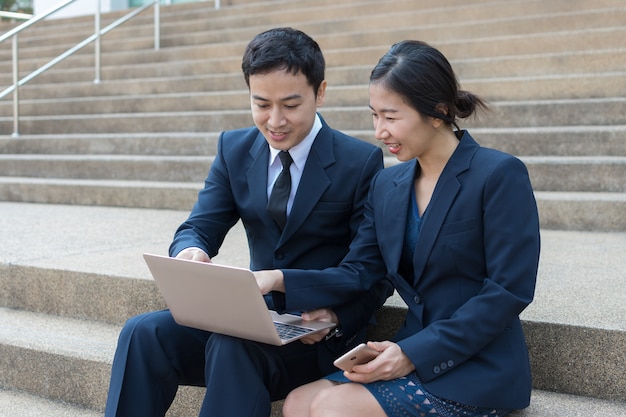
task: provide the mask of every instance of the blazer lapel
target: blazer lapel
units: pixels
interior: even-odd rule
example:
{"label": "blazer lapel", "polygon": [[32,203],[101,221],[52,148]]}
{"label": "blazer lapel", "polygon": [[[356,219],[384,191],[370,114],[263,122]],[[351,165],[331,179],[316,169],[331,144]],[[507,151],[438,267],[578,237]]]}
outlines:
{"label": "blazer lapel", "polygon": [[422,275],[426,263],[447,214],[461,187],[458,176],[469,168],[473,156],[479,146],[468,133],[464,133],[457,148],[446,165],[438,181],[430,201],[427,211],[422,220],[422,224],[413,259],[414,269],[414,286]]}
{"label": "blazer lapel", "polygon": [[406,220],[409,207],[410,189],[413,185],[414,174],[416,165],[416,161],[414,160],[404,164],[404,169],[393,179],[393,187],[389,187],[385,194],[383,205],[382,217],[377,217],[376,220],[382,222],[383,226],[380,230],[382,230],[383,241],[382,245],[386,266],[389,273],[396,274],[398,273],[404,240],[406,225]]}
{"label": "blazer lapel", "polygon": [[382,240],[381,249],[388,272],[388,277],[392,279],[398,293],[408,305],[413,305],[409,311],[421,324],[423,316],[422,312],[423,304],[416,305],[413,301],[416,292],[412,284],[411,277],[404,277],[399,274],[399,268],[406,230],[406,221],[410,207],[411,189],[414,185],[415,171],[417,167],[417,161],[413,160],[404,164],[404,168],[394,179],[393,184],[386,193],[381,217],[376,216],[376,221],[382,221],[382,226],[380,234]]}
{"label": "blazer lapel", "polygon": [[335,157],[333,147],[333,135],[332,131],[326,123],[322,120],[322,128],[316,137],[310,151],[300,180],[291,211],[286,224],[281,240],[285,240],[296,231],[309,215],[325,191],[330,186],[331,181],[326,172],[326,168],[335,163]]}
{"label": "blazer lapel", "polygon": [[276,226],[273,220],[268,213],[266,213],[266,208],[268,200],[266,184],[267,184],[269,153],[269,147],[265,139],[261,133],[258,133],[256,140],[249,150],[251,161],[247,174],[248,189],[252,199],[251,201],[257,202],[260,212],[265,214],[260,216],[268,226],[269,230],[273,230]]}

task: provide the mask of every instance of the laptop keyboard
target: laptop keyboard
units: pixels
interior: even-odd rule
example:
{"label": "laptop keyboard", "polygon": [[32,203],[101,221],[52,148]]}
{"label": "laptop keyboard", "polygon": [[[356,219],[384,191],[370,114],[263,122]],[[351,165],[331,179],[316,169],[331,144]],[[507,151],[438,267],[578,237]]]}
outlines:
{"label": "laptop keyboard", "polygon": [[281,339],[288,339],[302,335],[311,332],[311,330],[303,327],[281,323],[273,322],[276,328]]}

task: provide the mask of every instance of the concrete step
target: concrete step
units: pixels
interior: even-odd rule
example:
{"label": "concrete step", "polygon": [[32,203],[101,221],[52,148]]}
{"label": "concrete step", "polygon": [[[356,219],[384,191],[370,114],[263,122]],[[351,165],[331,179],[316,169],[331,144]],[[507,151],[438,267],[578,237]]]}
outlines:
{"label": "concrete step", "polygon": [[[70,179],[162,181],[187,182],[198,182],[205,178],[213,160],[212,155],[190,156],[144,155],[24,155],[0,154],[0,176]],[[578,156],[574,157],[554,156],[530,156],[521,158],[528,168],[535,191],[569,191],[626,192],[626,156]],[[398,163],[396,159],[388,158],[387,165],[392,165]]]}
{"label": "concrete step", "polygon": [[[528,4],[517,2],[454,7],[450,7],[442,14],[442,7],[430,8],[421,5],[417,8],[410,2],[395,2],[393,10],[380,15],[380,8],[351,3],[337,9],[332,21],[310,19],[310,16],[322,16],[328,12],[328,6],[319,5],[299,11],[277,10],[268,13],[267,18],[290,23],[313,35],[323,35],[329,31],[355,32],[366,33],[375,28],[380,31],[414,26],[413,37],[422,39],[433,38],[442,41],[465,38],[470,34],[475,37],[532,34],[559,31],[572,31],[580,28],[595,29],[621,26],[626,18],[626,11],[623,5],[615,7],[599,7],[589,10],[568,10],[563,8],[537,14],[527,8]],[[175,20],[166,12],[162,13],[161,32],[161,46],[165,48],[189,45],[203,45],[224,42],[245,42],[263,28],[257,24],[263,17],[256,15],[254,21],[242,27],[233,26],[228,20],[242,20],[242,16],[226,18],[208,6],[197,9],[195,15],[186,17],[184,35],[179,30],[181,20]],[[26,34],[20,45],[20,55],[25,59],[52,57],[69,48],[93,33],[93,19],[88,16],[80,27],[75,27],[70,31]],[[123,50],[151,49],[153,41],[153,21],[151,13],[146,13],[111,32],[102,38],[102,51],[106,53]],[[448,15],[457,10],[461,18],[451,22]],[[0,57],[10,59],[10,51],[0,51]],[[327,45],[322,37],[322,47],[337,45],[333,42]]]}
{"label": "concrete step", "polygon": [[[418,5],[410,1],[393,2],[393,7],[382,10],[378,4],[360,5],[337,4],[336,7],[323,6],[324,11],[333,13],[333,20],[307,19],[301,15],[294,15],[289,21],[295,23],[297,18],[297,26],[308,33],[325,33],[330,28],[347,32],[368,30],[372,28],[383,29],[390,29],[417,24],[415,36],[421,38],[435,34],[449,39],[463,37],[462,33],[470,32],[479,35],[493,36],[504,33],[511,34],[534,33],[585,27],[585,28],[619,26],[623,21],[624,6],[616,2],[612,5],[589,5],[590,7],[574,10],[563,7],[563,2],[558,3],[549,11],[544,9],[539,13],[532,6],[535,2],[475,2],[471,4],[447,5],[422,2]],[[201,25],[202,16],[198,19],[192,19],[189,24],[199,24],[196,33],[206,33],[206,27]],[[225,31],[233,27],[227,19],[220,19],[216,24],[223,26],[217,30]],[[460,18],[451,21],[449,15],[454,12]],[[315,9],[309,8],[305,12],[315,14]],[[269,18],[276,17],[276,12],[270,12]],[[251,19],[250,26],[259,22]]]}
{"label": "concrete step", "polygon": [[[3,359],[12,362],[13,367],[2,366],[2,384],[13,391],[0,391],[0,403],[10,401],[0,414],[13,417],[23,415],[28,416],[41,415],[52,416],[70,412],[72,416],[90,416],[103,412],[111,360],[119,327],[90,321],[71,319],[0,308],[0,315],[3,323],[0,327],[0,348],[3,352]],[[586,396],[558,393],[535,389],[529,409],[516,412],[514,416],[563,416],[590,415],[565,412],[573,409],[586,413],[591,405],[596,415],[621,417],[626,405],[623,401],[602,399]],[[182,387],[168,417],[193,415],[201,403],[203,392],[202,388]],[[37,407],[39,412],[48,411],[54,414],[32,414],[31,407]],[[280,402],[276,402],[272,416],[279,416]],[[32,366],[36,363],[36,370],[22,372]],[[29,375],[40,375],[38,380],[33,381]],[[10,410],[11,414],[1,414]]]}
{"label": "concrete step", "polygon": [[[19,122],[19,132],[25,134],[48,134],[101,132],[116,133],[169,132],[212,132],[237,128],[250,125],[251,121],[249,108],[227,110],[206,110],[171,112],[111,113],[95,116],[90,114],[78,114],[47,116],[21,116]],[[605,98],[504,101],[490,102],[491,110],[480,118],[466,121],[460,125],[471,128],[479,127],[484,128],[570,126],[596,125],[626,125],[626,96]],[[340,130],[371,130],[371,116],[364,104],[357,106],[321,107],[320,112],[331,126]],[[13,116],[2,116],[0,120],[0,132],[8,136],[13,130]]]}
{"label": "concrete step", "polygon": [[[478,113],[478,119],[470,118],[458,124],[463,128],[515,128],[571,126],[605,126],[626,124],[626,97],[612,97],[608,98],[565,99],[502,101],[490,101],[490,111],[483,113]],[[371,114],[361,106],[349,106],[333,107],[325,106],[319,109],[326,121],[337,129],[346,130],[362,130],[371,129]]]}
{"label": "concrete step", "polygon": [[50,400],[21,391],[0,389],[0,417],[66,417],[70,416],[75,417],[101,417],[102,413],[96,410],[88,409],[64,402]]}
{"label": "concrete step", "polygon": [[[216,151],[218,132],[199,133],[175,132],[176,133],[102,134],[92,134],[22,135],[17,138],[6,136],[0,136],[0,154],[54,154],[58,155],[71,154],[176,155],[214,155]],[[575,126],[496,128],[472,128],[472,134],[483,146],[495,148],[519,156],[626,156],[626,124],[613,126]],[[381,145],[375,138],[372,128],[367,130],[348,130],[346,133],[371,143]]]}
{"label": "concrete step", "polygon": [[537,156],[522,158],[523,162],[527,165],[533,186],[536,191],[561,191],[578,192],[582,191],[613,192],[621,193],[626,192],[626,157],[557,157]]}
{"label": "concrete step", "polygon": [[[332,21],[333,35],[329,35],[329,23],[326,19],[315,21],[303,28],[319,39],[324,49],[371,47],[375,45],[386,46],[402,38],[420,38],[439,45],[451,42],[467,44],[469,38],[475,38],[481,45],[487,37],[502,42],[499,38],[545,36],[553,40],[548,46],[562,44],[561,48],[568,48],[568,37],[577,36],[579,45],[590,50],[624,46],[619,43],[594,44],[598,31],[603,32],[616,30],[614,37],[618,38],[624,20],[625,8],[617,2],[606,7],[598,6],[590,10],[578,9],[572,13],[570,6],[559,2],[554,10],[537,15],[531,6],[538,2],[512,2],[458,7],[462,17],[450,24],[448,11],[441,8],[415,10],[415,5],[407,1],[394,3],[394,11],[390,13],[388,18],[381,18],[379,8],[352,4],[336,8],[338,21]],[[194,36],[188,31],[193,31],[192,23],[185,22],[188,32],[177,36],[193,46],[203,45],[203,49],[213,57],[216,53],[238,55],[252,35],[263,28],[258,26],[259,16],[254,16],[252,24],[241,23],[242,16],[236,16],[239,26],[234,26],[213,10],[205,6],[214,16],[211,20],[212,31],[206,31],[206,19],[199,16],[197,21],[205,26]],[[135,51],[152,49],[152,20],[146,14],[144,26],[134,20],[104,37],[102,48],[108,62],[112,62],[112,55],[120,56],[118,64],[143,62],[143,57]],[[54,44],[36,48],[27,46],[41,44],[42,39],[24,40],[25,46],[19,54],[26,67],[38,66],[80,41],[93,31],[91,18],[85,17],[88,27],[81,33],[71,34],[66,44],[55,35],[45,34],[38,35]],[[328,6],[321,5],[316,8],[285,12],[309,21],[309,16],[328,14]],[[268,16],[284,25],[290,18],[273,9]],[[93,59],[89,58],[91,47],[87,47],[75,56],[92,64]],[[352,25],[361,20],[354,18],[360,14],[365,14],[370,20],[351,27],[341,20],[351,19]],[[2,49],[0,53],[2,65],[10,65],[10,50]],[[185,46],[165,35],[164,50],[169,46]],[[82,65],[72,58],[72,63],[62,63],[58,66],[76,67]],[[177,21],[172,26],[172,32],[180,33]],[[245,27],[247,30],[233,30],[232,27]],[[224,24],[227,28],[216,28],[215,24]],[[146,32],[146,36],[138,36],[138,30]],[[415,22],[422,23],[415,29]],[[227,30],[232,36],[224,35]],[[162,13],[165,20],[168,13]],[[405,5],[406,10],[402,10],[401,5]],[[175,48],[189,50],[194,48]],[[128,48],[132,49],[118,54]]]}
{"label": "concrete step", "polygon": [[[59,73],[52,78],[58,79],[58,83],[28,84],[20,88],[20,96],[25,100],[57,98],[85,97],[114,95],[136,95],[165,94],[175,92],[213,92],[248,89],[241,73],[210,73],[204,72],[201,76],[185,75],[183,70],[177,75],[139,78],[115,79],[107,75],[107,68],[103,69],[102,75],[103,83],[97,84],[93,82],[95,75],[94,68],[86,70],[79,69],[77,76],[72,70]],[[162,68],[165,72],[170,65],[158,65],[146,64],[145,68],[155,68],[158,74]],[[77,81],[75,77],[84,78],[84,81]],[[117,67],[109,67],[113,69]]]}
{"label": "concrete step", "polygon": [[[8,177],[0,177],[0,201],[80,205],[85,205],[183,210],[191,208],[197,197],[197,193],[202,187],[202,182],[165,182],[126,180],[121,181],[107,180],[90,180]],[[541,226],[548,230],[626,231],[626,219],[623,214],[626,210],[626,193],[576,192],[547,192],[535,191],[540,214]]]}
{"label": "concrete step", "polygon": [[[162,6],[162,14],[171,18],[173,24],[191,21],[195,18],[202,18],[209,19],[217,16],[220,20],[227,20],[220,29],[231,27],[232,19],[263,13],[268,13],[268,2],[252,2],[245,0],[229,0],[228,5],[222,4],[222,9],[214,11],[212,3],[204,4],[176,4],[172,6]],[[367,0],[337,3],[331,0],[307,1],[294,2],[287,0],[271,1],[271,11],[275,14],[283,12],[303,9],[309,11],[313,8],[323,7],[326,11],[331,11],[331,16],[350,15],[354,13],[360,13],[360,18],[377,11],[367,6],[379,6],[387,2]],[[480,9],[480,5],[499,7],[502,3],[489,0],[474,1],[469,5],[458,0],[443,0],[437,1],[427,0],[420,2],[419,7],[444,15],[444,10],[456,9],[456,11],[467,9],[474,10],[465,17],[475,16],[480,19],[485,17],[484,9]],[[543,12],[554,10],[563,10],[565,6],[571,6],[571,2],[555,1],[543,6],[539,0],[528,1],[524,0],[507,2],[514,7],[524,6],[527,10],[535,12],[539,6]],[[578,2],[575,10],[584,11],[592,9],[624,6],[619,0],[605,1],[597,1],[591,2]],[[89,27],[91,22],[80,17],[57,19],[69,25],[77,27],[83,25]],[[408,0],[392,2],[394,9],[408,12],[415,8],[415,3]],[[116,17],[122,16],[124,12],[112,12],[103,17],[103,22],[111,21]],[[44,22],[36,27],[38,31],[45,32],[49,30],[51,23]],[[138,16],[137,20],[150,21],[150,13]],[[449,16],[445,16],[449,21]]]}
{"label": "concrete step", "polygon": [[[5,388],[0,394],[0,402],[18,398],[23,401],[6,408],[32,417],[32,407],[44,407],[36,412],[51,410],[58,415],[87,416],[102,415],[107,396],[112,359],[121,326],[92,321],[0,308],[0,352],[2,352],[0,386]],[[202,392],[194,387],[182,387],[167,417],[192,416],[199,408]],[[20,414],[5,414],[12,417]],[[76,414],[58,414],[63,412]],[[0,416],[5,412],[3,407]]]}
{"label": "concrete step", "polygon": [[615,231],[626,232],[626,193],[576,192],[547,192],[537,191],[535,195],[540,215],[540,223],[542,228],[554,230],[604,231],[608,232]]}
{"label": "concrete step", "polygon": [[[22,390],[38,396],[67,401],[97,410],[102,410],[108,384],[108,371],[120,324],[129,316],[162,307],[163,303],[141,258],[142,252],[165,253],[174,229],[186,216],[188,211],[156,210],[4,203],[0,203],[0,224],[5,234],[0,262],[0,370],[1,386]],[[625,233],[586,233],[542,230],[543,249],[535,301],[522,315],[529,345],[536,389],[611,400],[597,403],[608,408],[622,406],[626,398],[626,388],[623,384],[626,361],[622,354],[626,336],[623,322],[625,294],[619,290],[625,258],[620,257],[626,238]],[[228,237],[216,261],[245,267],[248,258],[243,231],[239,223]],[[396,295],[387,302],[386,312],[395,316],[394,323],[402,316],[403,302]],[[199,404],[201,390],[190,389],[183,394],[183,409]],[[561,286],[565,276],[568,281],[567,291]],[[50,384],[49,381],[66,381],[62,384]],[[595,276],[593,284],[589,283],[588,276]],[[540,402],[532,403],[543,412]],[[192,415],[187,411],[176,415]],[[38,370],[29,371],[35,364]]]}
{"label": "concrete step", "polygon": [[97,409],[102,404],[107,392],[111,360],[119,330],[119,326],[37,314],[29,312],[0,308],[1,323],[0,328],[0,349],[2,353],[2,386],[29,392],[40,397],[69,402],[86,408]]}
{"label": "concrete step", "polygon": [[[529,166],[540,212],[542,232],[542,254],[535,300],[522,316],[529,346],[535,386],[531,408],[512,414],[517,417],[598,415],[614,417],[626,414],[626,373],[623,276],[626,241],[626,133],[626,75],[624,39],[626,8],[622,0],[508,0],[479,0],[469,3],[458,0],[381,0],[274,0],[270,2],[231,1],[218,12],[207,2],[163,6],[161,50],[152,51],[152,15],[146,12],[103,38],[103,82],[95,86],[91,46],[21,89],[21,137],[13,139],[10,96],[0,102],[0,176],[0,191],[0,223],[3,233],[0,255],[0,388],[0,415],[101,415],[117,333],[126,317],[165,306],[141,258],[141,252],[166,253],[175,228],[186,218],[209,167],[219,130],[251,125],[246,87],[240,72],[241,52],[251,37],[267,27],[293,25],[313,35],[324,50],[328,65],[329,95],[322,113],[330,124],[374,143],[366,87],[370,69],[393,42],[406,38],[423,39],[440,48],[451,60],[464,87],[492,101],[493,111],[479,120],[466,123],[482,145],[495,147],[520,156]],[[21,38],[21,71],[25,74],[94,30],[92,17],[45,21]],[[228,237],[216,261],[241,266],[249,263],[245,235],[239,223]],[[196,415],[204,390],[184,386],[168,417]],[[396,295],[388,300],[372,338],[383,337],[402,317],[405,307]],[[10,47],[0,44],[0,90],[10,83]],[[103,15],[103,25],[123,13]],[[278,401],[271,416],[281,416]],[[78,105],[76,97],[88,98]]]}
{"label": "concrete step", "polygon": [[[551,155],[574,156],[626,156],[626,126],[615,125],[611,126],[572,126],[548,127],[517,127],[512,129],[504,128],[480,128],[472,129],[472,133],[483,146],[499,149],[517,156],[547,156]],[[365,136],[359,136],[365,140]]]}
{"label": "concrete step", "polygon": [[[119,112],[148,112],[161,111],[166,112],[225,109],[241,109],[249,107],[249,94],[241,74],[223,75],[187,76],[106,82],[102,84],[93,84],[94,72],[90,71],[84,75],[89,80],[63,85],[46,84],[41,86],[34,84],[20,89],[20,116],[32,116],[66,114],[85,114]],[[532,100],[606,98],[626,96],[626,71],[616,72],[534,76],[461,79],[462,88],[479,94],[489,101],[525,101]],[[338,82],[328,84],[325,106],[361,106],[368,101],[366,72],[360,69],[354,73],[348,73],[346,68],[336,72],[330,72],[328,78],[336,78]],[[0,116],[13,117],[13,99],[9,97],[0,102]],[[358,82],[349,85],[344,82]],[[64,79],[71,74],[63,74]],[[520,90],[519,84],[526,87]]]}
{"label": "concrete step", "polygon": [[[190,210],[197,197],[197,193],[202,187],[202,182],[167,182],[124,180],[120,181],[106,180],[86,180],[13,177],[0,177],[0,201],[6,201],[40,203],[126,207],[158,209]],[[586,225],[596,223],[592,221]]]}
{"label": "concrete step", "polygon": [[[592,409],[603,417],[622,417],[625,404],[620,402],[602,400],[586,397],[561,394],[539,390],[533,390],[531,404],[527,409],[513,412],[510,417],[585,417],[589,415],[587,410]],[[0,390],[0,417],[95,417],[103,415],[100,411],[86,409],[68,404],[49,400],[19,391],[7,390]],[[202,390],[184,386],[178,396],[184,396],[185,400],[177,400],[177,404],[190,399],[196,403],[202,394]],[[177,411],[180,416],[188,417],[198,409],[189,410],[189,414],[181,414],[188,411],[180,407],[169,412],[167,417],[177,417]],[[280,404],[276,404],[272,417],[279,417]]]}
{"label": "concrete step", "polygon": [[[472,37],[471,32],[457,39],[438,39],[435,33],[421,38],[436,46],[450,59],[475,58],[484,58],[511,55],[513,50],[515,55],[543,54],[548,53],[556,54],[574,51],[590,51],[623,48],[623,43],[619,41],[625,36],[626,29],[622,26],[525,34],[482,37]],[[151,39],[145,39],[143,47],[133,50],[118,50],[102,53],[102,62],[106,65],[128,65],[145,64],[151,62],[160,63],[212,58],[206,71],[213,72],[233,72],[250,37],[241,40],[209,44],[182,46],[174,48],[164,48],[154,52]],[[400,40],[416,38],[414,23],[410,26],[379,31],[372,30],[368,31],[321,33],[312,33],[323,48],[329,66],[346,65],[373,65],[388,48],[392,44]],[[91,68],[94,64],[92,46],[88,46],[80,53],[56,65],[51,73],[57,69],[70,68]],[[51,60],[41,56],[41,52],[33,51],[34,56],[30,58],[21,54],[22,71],[28,68],[29,72]],[[6,57],[0,63],[2,73],[10,73],[10,58]],[[571,38],[577,38],[576,48],[572,47]],[[61,48],[50,57],[60,54],[65,49]],[[45,80],[46,74],[40,77]]]}
{"label": "concrete step", "polygon": [[11,176],[71,179],[91,179],[157,181],[167,181],[182,182],[201,181],[205,178],[213,160],[213,156],[148,156],[124,155],[0,155],[0,175]]}
{"label": "concrete step", "polygon": [[512,417],[585,417],[592,415],[611,417],[623,416],[626,404],[622,402],[605,401],[596,399],[555,393],[547,391],[537,390],[533,390],[530,405],[527,409],[513,412],[509,415]]}
{"label": "concrete step", "polygon": [[[554,78],[578,75],[582,77],[590,73],[605,74],[624,72],[624,59],[626,48],[617,48],[588,51],[567,51],[559,54],[547,53],[525,55],[519,54],[515,55],[493,56],[486,58],[451,59],[451,63],[462,83],[472,79],[486,79],[516,77],[531,77],[550,76]],[[240,89],[245,88],[239,67],[241,60],[241,56],[230,56],[219,59],[230,62],[229,72],[220,75],[210,70],[211,58],[171,62],[167,65],[137,64],[103,65],[101,77],[107,82],[96,86],[99,95],[118,95],[113,87],[127,79],[132,78],[145,84],[147,79],[152,83],[189,77],[187,83],[172,82],[170,93],[175,91],[197,78],[220,77],[222,83],[214,87],[221,90]],[[72,97],[88,95],[91,91],[71,90],[73,85],[86,83],[88,87],[94,79],[94,67],[92,62],[91,65],[52,71],[49,75],[43,75],[32,82],[37,87],[27,84],[20,89],[24,99],[29,99],[28,92],[36,89],[56,86],[66,93],[60,97]],[[365,65],[328,66],[326,76],[330,86],[361,84],[367,84],[371,70],[378,57]],[[9,70],[4,74],[0,74],[0,84],[9,85],[13,82]],[[199,91],[214,91],[214,89],[203,89]],[[142,93],[141,89],[133,93]],[[49,86],[44,82],[51,81]],[[43,97],[50,97],[44,93]]]}
{"label": "concrete step", "polygon": [[[451,36],[457,36],[454,29],[467,32],[467,27],[476,26],[469,31],[477,31],[492,36],[501,30],[510,33],[534,31],[548,31],[578,27],[605,27],[619,24],[624,5],[616,1],[587,5],[573,10],[559,1],[549,11],[545,6],[540,15],[536,14],[536,1],[498,2],[475,2],[471,5],[454,2],[421,2],[417,8],[413,1],[394,1],[392,10],[385,11],[386,19],[380,19],[380,2],[363,1],[340,4],[316,3],[302,3],[297,6],[284,2],[283,6],[292,6],[269,9],[263,5],[256,5],[256,10],[233,7],[216,11],[211,4],[200,4],[188,9],[186,13],[180,12],[180,8],[162,8],[162,30],[164,34],[164,45],[196,42],[193,36],[182,36],[179,30],[180,24],[184,23],[188,33],[198,33],[202,35],[201,42],[214,42],[220,40],[236,40],[235,36],[249,38],[247,30],[257,30],[258,22],[263,21],[270,25],[274,22],[290,22],[310,33],[325,33],[330,25],[348,30],[358,31],[374,27],[387,29],[417,22],[421,23],[419,30],[432,32],[444,25],[453,30],[441,30]],[[81,19],[64,20],[71,24],[71,30],[61,33],[50,31],[50,25],[41,25],[32,29],[33,34],[21,42],[21,49],[34,45],[50,46],[71,43],[77,37],[85,37],[93,32],[93,18],[88,16]],[[152,11],[150,10],[107,35],[106,40],[125,40],[152,35]],[[326,13],[332,13],[333,21],[311,19],[312,16],[322,16]],[[104,26],[122,13],[110,13],[103,20]],[[243,19],[249,19],[235,32],[233,21],[239,22]],[[450,12],[462,17],[451,23],[449,17]],[[208,31],[206,21],[212,23]]]}
{"label": "concrete step", "polygon": [[[180,83],[170,82],[173,88],[170,92],[157,94],[127,94],[119,95],[105,94],[94,96],[40,98],[20,101],[20,114],[32,116],[106,114],[111,113],[189,112],[198,111],[216,111],[232,109],[248,109],[250,104],[249,91],[245,89],[222,91],[202,91],[188,86],[182,87],[193,91],[181,92],[175,90]],[[574,98],[586,99],[590,97],[610,99],[617,96],[626,96],[626,71],[602,74],[584,74],[557,76],[514,77],[491,79],[471,79],[463,81],[463,87],[490,100],[506,99],[510,101]],[[367,83],[357,85],[329,86],[326,93],[325,106],[331,107],[346,106],[359,106],[369,101]],[[8,117],[13,116],[13,102],[7,100],[0,104],[0,115]],[[527,88],[519,89],[519,84],[526,84]],[[193,80],[187,80],[194,84],[198,84]],[[569,92],[566,98],[563,91]],[[55,90],[61,93],[63,88]]]}
{"label": "concrete step", "polygon": [[[99,134],[73,135],[69,134],[49,135],[22,135],[17,138],[0,136],[0,154],[73,154],[148,155],[214,155],[217,151],[217,140],[220,133],[181,133],[129,134]],[[619,143],[616,139],[616,152],[619,152]],[[608,150],[613,149],[613,145],[607,143]],[[611,141],[610,136],[607,141]]]}

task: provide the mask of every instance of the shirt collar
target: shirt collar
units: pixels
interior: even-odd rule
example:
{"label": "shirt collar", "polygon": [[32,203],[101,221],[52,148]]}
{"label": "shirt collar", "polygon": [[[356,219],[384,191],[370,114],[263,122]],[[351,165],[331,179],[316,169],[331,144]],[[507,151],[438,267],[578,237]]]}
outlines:
{"label": "shirt collar", "polygon": [[[313,126],[308,135],[297,145],[288,150],[296,167],[301,171],[303,170],[311,148],[315,138],[321,129],[322,125],[319,115],[316,114]],[[280,151],[270,146],[270,151],[269,166],[273,165]]]}

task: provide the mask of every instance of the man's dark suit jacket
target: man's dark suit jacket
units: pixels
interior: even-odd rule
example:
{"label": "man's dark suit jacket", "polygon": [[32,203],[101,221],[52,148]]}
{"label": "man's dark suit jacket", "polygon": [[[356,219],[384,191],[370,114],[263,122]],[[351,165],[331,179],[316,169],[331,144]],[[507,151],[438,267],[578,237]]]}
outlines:
{"label": "man's dark suit jacket", "polygon": [[423,218],[409,274],[399,269],[410,199],[417,165],[415,160],[385,169],[376,176],[371,186],[364,220],[349,254],[339,268],[319,272],[299,271],[284,271],[288,308],[305,308],[316,303],[316,294],[328,301],[337,301],[352,289],[360,291],[385,273],[409,308],[406,320],[394,338],[415,366],[417,374],[428,390],[439,397],[475,406],[511,409],[525,408],[530,402],[531,378],[527,346],[518,316],[533,299],[540,251],[539,224],[536,203],[526,168],[520,160],[504,153],[480,147],[466,131],[440,177]]}
{"label": "man's dark suit jacket", "polygon": [[[187,247],[200,247],[211,257],[216,256],[228,230],[241,219],[246,231],[250,255],[250,269],[255,270],[288,268],[321,269],[338,265],[346,253],[363,217],[364,206],[371,179],[383,166],[381,149],[375,146],[332,129],[322,120],[322,127],[312,145],[284,231],[280,231],[266,210],[269,146],[261,133],[254,127],[221,133],[218,144],[218,151],[197,201],[189,217],[177,231],[170,249],[171,257]],[[364,329],[378,306],[382,305],[391,292],[391,285],[387,283],[370,292],[362,294],[349,303],[344,300],[333,308],[340,320],[344,336],[339,339],[317,344],[326,348],[320,357],[320,363],[327,372],[333,371],[332,360],[337,354],[364,337]],[[284,304],[284,294],[275,294],[265,297],[271,309],[280,309],[273,303]],[[329,305],[322,298],[315,308],[325,307]]]}

